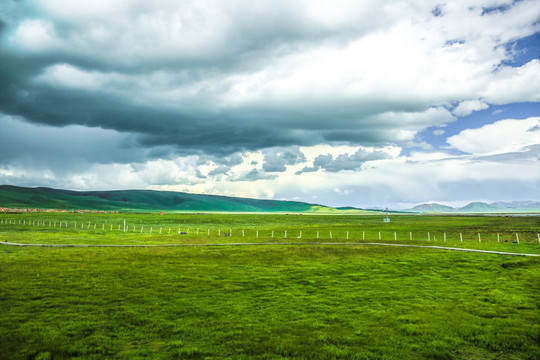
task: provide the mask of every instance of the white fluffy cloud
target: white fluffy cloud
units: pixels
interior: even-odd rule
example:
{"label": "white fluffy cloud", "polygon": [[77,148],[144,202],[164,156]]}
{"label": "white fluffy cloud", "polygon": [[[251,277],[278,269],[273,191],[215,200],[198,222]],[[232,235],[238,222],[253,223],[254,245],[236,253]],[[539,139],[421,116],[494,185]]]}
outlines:
{"label": "white fluffy cloud", "polygon": [[[213,97],[214,107],[301,106],[313,101],[322,106],[353,102],[403,110],[399,103],[407,101],[419,111],[451,101],[481,98],[497,104],[519,101],[538,101],[540,95],[539,62],[533,61],[519,68],[504,66],[494,71],[511,54],[504,50],[504,43],[532,34],[539,30],[540,7],[533,1],[520,1],[505,11],[481,15],[485,7],[512,5],[512,1],[476,1],[441,5],[434,1],[407,3],[401,1],[379,2],[362,2],[340,1],[341,5],[325,1],[307,2],[233,2],[193,1],[189,2],[159,1],[151,6],[143,1],[94,2],[74,5],[72,1],[39,1],[45,19],[29,19],[19,24],[10,42],[14,48],[29,52],[61,52],[75,57],[84,56],[101,64],[111,63],[128,71],[136,95],[144,97],[154,94],[153,100],[175,99],[179,103],[205,88],[205,95]],[[67,73],[93,81],[119,75],[109,72],[86,72],[69,64],[57,64],[45,73],[50,84],[71,87],[73,83],[65,80]],[[485,102],[473,100],[460,103],[454,114],[461,116],[486,107]],[[174,63],[197,69],[197,79],[183,80]],[[150,71],[139,72],[133,77],[132,66],[147,67]],[[162,76],[174,80],[162,83],[156,69],[166,69]],[[433,17],[433,11],[438,5],[442,15]],[[117,82],[116,87],[125,87],[125,82]],[[381,114],[381,110],[374,109],[373,115]]]}
{"label": "white fluffy cloud", "polygon": [[486,109],[490,106],[489,105],[482,101],[478,100],[468,100],[460,103],[453,111],[453,113],[457,116],[461,117],[469,115],[473,112]]}
{"label": "white fluffy cloud", "polygon": [[485,155],[506,153],[519,151],[529,146],[540,144],[540,117],[532,117],[525,119],[509,119],[498,121],[492,124],[485,125],[480,128],[465,130],[458,134],[447,139],[447,141],[452,148],[468,153],[476,155]]}
{"label": "white fluffy cloud", "polygon": [[493,73],[493,76],[483,92],[486,101],[496,104],[503,104],[515,102],[536,102],[540,101],[540,60],[534,59],[520,67],[504,67]]}

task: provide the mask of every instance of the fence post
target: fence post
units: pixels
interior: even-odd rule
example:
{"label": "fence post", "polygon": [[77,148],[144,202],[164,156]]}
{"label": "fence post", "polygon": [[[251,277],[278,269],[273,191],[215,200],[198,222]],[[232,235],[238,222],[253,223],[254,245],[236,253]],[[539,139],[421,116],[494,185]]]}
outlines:
{"label": "fence post", "polygon": [[430,232],[428,232],[428,241],[430,241]]}
{"label": "fence post", "polygon": [[319,239],[319,231],[317,231],[316,236],[317,239]]}
{"label": "fence post", "polygon": [[460,241],[463,242],[462,233],[460,233]]}
{"label": "fence post", "polygon": [[257,239],[259,236],[259,232],[260,231],[256,230],[256,235]]}
{"label": "fence post", "polygon": [[516,233],[516,238],[518,245],[519,243],[519,236],[517,232]]}
{"label": "fence post", "polygon": [[499,244],[500,240],[499,233],[497,233],[497,241]]}
{"label": "fence post", "polygon": [[242,229],[242,237],[245,237],[244,229]]}
{"label": "fence post", "polygon": [[446,234],[444,231],[444,240],[446,243]]}
{"label": "fence post", "polygon": [[332,232],[330,230],[330,239],[332,239]]}
{"label": "fence post", "polygon": [[271,237],[274,238],[274,230],[272,230]]}
{"label": "fence post", "polygon": [[348,240],[349,238],[349,231],[347,231],[346,239]]}
{"label": "fence post", "polygon": [[397,241],[397,234],[398,233],[394,232],[394,240]]}
{"label": "fence post", "polygon": [[285,230],[284,234],[284,238],[287,238],[287,230]]}
{"label": "fence post", "polygon": [[413,239],[412,232],[410,232],[410,239],[412,242]]}
{"label": "fence post", "polygon": [[365,232],[364,230],[362,234],[364,235],[362,235],[362,239],[365,240]]}

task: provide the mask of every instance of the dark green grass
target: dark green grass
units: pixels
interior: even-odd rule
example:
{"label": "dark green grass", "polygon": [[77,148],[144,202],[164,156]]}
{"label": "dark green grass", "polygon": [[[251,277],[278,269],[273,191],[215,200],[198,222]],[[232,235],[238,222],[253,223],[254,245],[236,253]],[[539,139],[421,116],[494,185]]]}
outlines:
{"label": "dark green grass", "polygon": [[0,352],[5,359],[59,358],[145,358],[182,359],[186,358],[235,359],[260,358],[350,359],[383,358],[389,359],[456,358],[487,359],[535,359],[539,357],[540,323],[540,261],[535,258],[512,258],[496,255],[443,252],[416,249],[365,247],[259,247],[238,248],[66,249],[0,247],[0,300],[3,310],[0,314]]}

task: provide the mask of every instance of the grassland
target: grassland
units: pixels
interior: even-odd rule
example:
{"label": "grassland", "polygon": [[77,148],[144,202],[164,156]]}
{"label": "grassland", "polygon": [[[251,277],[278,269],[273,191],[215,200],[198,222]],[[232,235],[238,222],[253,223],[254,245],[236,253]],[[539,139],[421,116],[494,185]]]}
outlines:
{"label": "grassland", "polygon": [[[413,248],[396,248],[362,245],[266,246],[163,248],[36,248],[0,246],[0,357],[8,359],[138,359],[146,358],[167,359],[425,359],[540,359],[540,259]],[[382,224],[382,216],[314,216],[199,214],[168,215],[118,214],[39,214],[0,215],[0,240],[24,243],[151,244],[253,242],[325,241],[374,242],[386,242],[452,246],[540,254],[540,246],[536,238],[540,225],[540,218],[394,216],[390,224]],[[61,221],[67,221],[68,227],[57,228]],[[177,235],[178,227],[185,233],[189,227],[189,234]],[[130,230],[123,232],[124,218]],[[517,231],[521,243],[513,243]],[[223,236],[232,229],[232,236]]]}

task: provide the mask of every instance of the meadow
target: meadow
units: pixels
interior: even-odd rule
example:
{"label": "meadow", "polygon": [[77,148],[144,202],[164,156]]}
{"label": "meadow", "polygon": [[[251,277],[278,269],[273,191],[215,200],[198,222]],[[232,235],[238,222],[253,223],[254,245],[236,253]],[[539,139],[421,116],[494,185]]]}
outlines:
{"label": "meadow", "polygon": [[[32,213],[0,215],[0,241],[31,244],[146,245],[251,243],[274,243],[278,245],[118,248],[104,247],[68,248],[0,246],[0,357],[8,359],[260,359],[540,359],[540,258],[431,249],[351,244],[360,242],[431,245],[539,254],[540,217],[422,216],[391,216],[391,224],[382,223],[382,216],[221,214],[100,214]],[[318,242],[348,242],[352,245],[317,245]],[[308,245],[286,245],[291,242],[301,242]]]}

